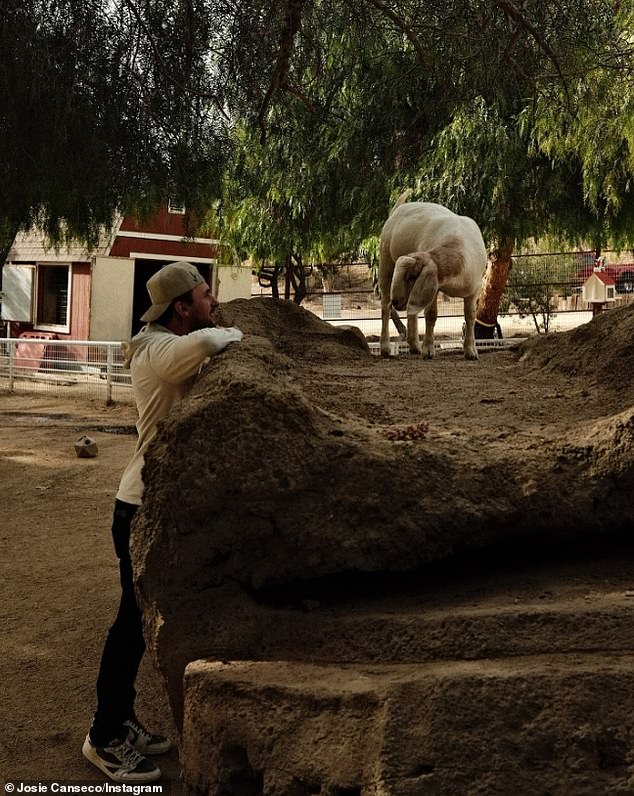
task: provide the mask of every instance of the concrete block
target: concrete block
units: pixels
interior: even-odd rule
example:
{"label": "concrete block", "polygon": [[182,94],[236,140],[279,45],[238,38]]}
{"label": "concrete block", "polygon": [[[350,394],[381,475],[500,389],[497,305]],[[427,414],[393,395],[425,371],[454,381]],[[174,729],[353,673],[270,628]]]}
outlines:
{"label": "concrete block", "polygon": [[634,732],[630,721],[634,705],[634,664],[629,656],[604,656],[579,654],[473,662],[449,661],[421,665],[349,666],[278,662],[192,662],[186,669],[183,750],[185,791],[210,796],[405,796],[505,796],[598,796],[634,793]]}
{"label": "concrete block", "polygon": [[76,455],[80,458],[95,458],[98,454],[98,447],[96,441],[88,436],[84,435],[77,439],[74,445]]}

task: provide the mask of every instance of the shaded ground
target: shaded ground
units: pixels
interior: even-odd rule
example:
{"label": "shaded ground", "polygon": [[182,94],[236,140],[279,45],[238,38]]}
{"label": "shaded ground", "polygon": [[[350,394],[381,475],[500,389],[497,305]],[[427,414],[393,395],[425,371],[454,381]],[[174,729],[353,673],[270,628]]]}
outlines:
{"label": "shaded ground", "polygon": [[[132,407],[68,402],[49,398],[0,394],[0,540],[4,551],[0,587],[0,678],[4,686],[0,714],[0,780],[45,779],[101,781],[98,772],[84,761],[80,751],[94,705],[94,683],[102,642],[118,600],[117,568],[109,536],[111,508],[120,475],[134,447]],[[454,439],[473,453],[514,448],[537,462],[544,443],[590,435],[594,426],[634,405],[632,386],[634,313],[615,309],[576,331],[530,344],[518,365],[518,351],[483,352],[479,363],[465,362],[459,353],[440,353],[432,363],[403,357],[388,360],[335,356],[327,339],[295,354],[295,374],[313,403],[339,415],[386,427],[428,422],[428,438],[449,449]],[[165,697],[147,660],[140,675],[139,713],[148,724],[170,732]],[[304,344],[290,329],[277,330],[274,317],[263,317],[261,328],[248,328],[252,323],[233,302],[227,309],[227,320],[242,325],[247,334],[267,331],[282,352]],[[82,433],[95,437],[100,448],[97,459],[77,459],[72,444]],[[161,762],[166,781],[178,787],[178,761],[174,751]],[[547,586],[528,580],[526,598],[540,599]],[[313,322],[300,312],[294,332],[305,335]],[[572,575],[559,588],[584,590]],[[623,587],[619,587],[614,599],[623,600]],[[507,604],[502,590],[499,609]]]}
{"label": "shaded ground", "polygon": [[[3,552],[0,585],[0,680],[3,684],[0,705],[0,781],[49,780],[101,782],[105,779],[81,756],[81,747],[94,710],[94,684],[103,641],[118,605],[118,571],[110,537],[110,516],[119,476],[133,450],[136,438],[128,432],[135,421],[133,407],[69,402],[52,398],[0,394],[0,546]],[[154,725],[169,729],[168,713],[157,682],[145,661],[140,675],[141,715]],[[75,456],[74,441],[84,433],[96,438],[100,451],[96,459],[80,459]],[[174,751],[166,756],[163,767],[168,781],[177,782],[177,757]]]}

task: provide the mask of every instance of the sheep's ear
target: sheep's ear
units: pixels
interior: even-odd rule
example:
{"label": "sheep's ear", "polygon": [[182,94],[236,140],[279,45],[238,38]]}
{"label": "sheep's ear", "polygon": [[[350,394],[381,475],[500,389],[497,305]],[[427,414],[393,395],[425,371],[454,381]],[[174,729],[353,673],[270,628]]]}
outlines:
{"label": "sheep's ear", "polygon": [[408,268],[409,271],[413,277],[418,277],[421,273],[423,269],[427,262],[425,255],[421,254],[415,254],[407,257],[411,264]]}
{"label": "sheep's ear", "polygon": [[404,278],[416,278],[420,273],[421,268],[417,266],[417,260],[412,256],[408,255],[404,255],[399,257],[395,265],[395,269],[398,268],[402,273]]}

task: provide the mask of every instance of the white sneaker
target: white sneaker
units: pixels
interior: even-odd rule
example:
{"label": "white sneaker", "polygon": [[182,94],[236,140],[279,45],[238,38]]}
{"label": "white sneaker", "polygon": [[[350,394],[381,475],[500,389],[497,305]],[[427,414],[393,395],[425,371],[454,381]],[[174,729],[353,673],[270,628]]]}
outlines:
{"label": "white sneaker", "polygon": [[150,733],[136,718],[125,721],[124,726],[129,730],[128,739],[135,749],[144,755],[158,755],[163,754],[168,751],[172,746],[171,741],[164,736],[158,734]]}
{"label": "white sneaker", "polygon": [[153,782],[161,778],[161,771],[155,764],[144,757],[132,744],[128,739],[121,741],[115,738],[107,747],[99,747],[93,744],[88,734],[82,748],[83,756],[114,781],[124,783],[140,783]]}

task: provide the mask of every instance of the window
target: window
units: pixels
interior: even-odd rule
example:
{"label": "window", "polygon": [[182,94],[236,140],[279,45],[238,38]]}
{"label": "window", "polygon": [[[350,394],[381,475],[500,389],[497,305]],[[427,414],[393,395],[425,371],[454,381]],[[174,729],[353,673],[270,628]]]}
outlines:
{"label": "window", "polygon": [[70,325],[70,285],[71,269],[70,265],[51,265],[37,264],[37,293],[35,326],[40,329],[58,331],[69,331]]}
{"label": "window", "polygon": [[184,215],[186,211],[184,203],[173,199],[168,199],[168,213],[175,214]]}

